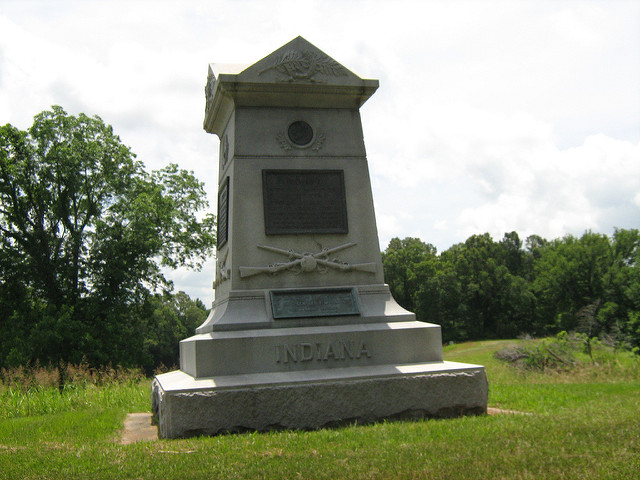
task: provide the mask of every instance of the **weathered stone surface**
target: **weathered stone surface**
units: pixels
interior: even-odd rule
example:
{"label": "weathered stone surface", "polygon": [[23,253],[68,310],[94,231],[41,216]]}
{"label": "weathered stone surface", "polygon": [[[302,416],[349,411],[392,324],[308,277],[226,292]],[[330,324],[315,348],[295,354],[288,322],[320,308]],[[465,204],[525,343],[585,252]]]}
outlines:
{"label": "weathered stone surface", "polygon": [[[197,334],[209,333],[213,331],[244,330],[266,328],[288,328],[310,326],[399,322],[415,321],[415,315],[399,306],[392,297],[386,284],[356,285],[357,299],[359,310],[359,316],[328,316],[280,319],[274,317],[270,303],[269,294],[272,290],[239,290],[230,292],[214,302],[212,310],[207,320],[195,330]],[[310,291],[318,292],[317,288]]]}
{"label": "weathered stone surface", "polygon": [[213,307],[207,320],[197,328],[195,335],[180,342],[180,370],[157,376],[153,384],[153,409],[159,423],[160,437],[176,437],[244,430],[266,430],[274,428],[314,428],[354,421],[368,422],[386,418],[485,414],[487,406],[487,382],[483,366],[443,362],[440,326],[418,322],[414,314],[397,305],[385,283],[359,108],[378,88],[377,80],[361,79],[300,36],[253,65],[227,70],[211,66],[206,88],[205,130],[220,137],[219,174],[219,242]]}
{"label": "weathered stone surface", "polygon": [[249,430],[261,431],[282,428],[311,429],[353,422],[369,422],[390,418],[443,417],[484,414],[487,408],[488,386],[484,367],[448,362],[438,362],[430,364],[398,366],[358,367],[333,371],[331,376],[322,371],[253,375],[197,380],[181,372],[174,372],[156,377],[153,385],[154,413],[159,419],[160,437],[171,438]]}
{"label": "weathered stone surface", "polygon": [[197,378],[239,374],[331,369],[355,366],[390,365],[442,361],[442,352],[440,326],[414,321],[347,325],[325,326],[214,332],[193,336],[180,343],[181,370]]}

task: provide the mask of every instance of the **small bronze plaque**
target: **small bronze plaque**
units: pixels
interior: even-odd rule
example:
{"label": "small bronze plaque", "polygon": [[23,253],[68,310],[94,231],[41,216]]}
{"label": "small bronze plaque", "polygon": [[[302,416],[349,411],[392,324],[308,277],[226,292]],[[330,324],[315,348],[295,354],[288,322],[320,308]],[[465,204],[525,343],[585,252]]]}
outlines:
{"label": "small bronze plaque", "polygon": [[228,241],[228,219],[229,197],[229,177],[226,178],[220,187],[218,198],[218,206],[217,229],[217,248],[219,249]]}
{"label": "small bronze plaque", "polygon": [[344,177],[343,170],[263,170],[263,190],[265,229],[266,235],[322,233],[348,233]]}
{"label": "small bronze plaque", "polygon": [[333,316],[356,315],[360,314],[355,289],[351,288],[342,288],[338,289],[301,290],[289,291],[270,291],[271,302],[274,319],[284,319]]}

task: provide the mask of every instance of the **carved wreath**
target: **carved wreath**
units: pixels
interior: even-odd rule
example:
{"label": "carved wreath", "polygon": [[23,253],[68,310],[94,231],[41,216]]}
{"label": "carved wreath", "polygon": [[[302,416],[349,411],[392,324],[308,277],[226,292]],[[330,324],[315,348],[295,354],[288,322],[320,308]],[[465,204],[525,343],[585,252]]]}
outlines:
{"label": "carved wreath", "polygon": [[[302,147],[296,146],[298,148],[309,148],[314,151],[318,151],[322,149],[326,136],[322,133],[318,133],[312,143],[308,145]],[[292,144],[284,133],[279,133],[276,135],[276,139],[283,150],[288,151],[292,150]]]}
{"label": "carved wreath", "polygon": [[327,56],[312,52],[295,50],[286,52],[277,58],[274,64],[260,71],[259,75],[271,70],[275,70],[287,78],[284,80],[291,82],[299,80],[306,80],[312,82],[323,82],[314,78],[318,73],[327,76],[346,76],[347,72],[344,67],[334,60]]}

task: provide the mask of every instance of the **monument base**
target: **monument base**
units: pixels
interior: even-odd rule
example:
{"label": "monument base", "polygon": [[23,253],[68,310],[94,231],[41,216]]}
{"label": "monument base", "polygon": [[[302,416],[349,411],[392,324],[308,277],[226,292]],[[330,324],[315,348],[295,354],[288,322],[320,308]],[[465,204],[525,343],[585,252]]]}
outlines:
{"label": "monument base", "polygon": [[448,417],[485,414],[487,409],[488,387],[484,366],[450,362],[433,362],[419,364],[397,365],[380,365],[317,370],[235,375],[204,378],[196,378],[180,370],[156,376],[152,385],[153,412],[158,424],[160,438],[174,438],[244,431],[265,431],[275,429],[312,429],[356,422],[366,423],[390,418]]}

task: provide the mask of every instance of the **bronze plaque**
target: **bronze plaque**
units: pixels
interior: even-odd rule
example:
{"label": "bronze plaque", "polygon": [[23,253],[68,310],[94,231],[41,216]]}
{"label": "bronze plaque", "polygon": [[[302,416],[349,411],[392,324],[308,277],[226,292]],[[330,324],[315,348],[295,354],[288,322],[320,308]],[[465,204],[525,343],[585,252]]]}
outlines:
{"label": "bronze plaque", "polygon": [[218,206],[217,229],[217,248],[219,249],[228,241],[228,219],[229,197],[229,177],[226,178],[220,187],[218,198]]}
{"label": "bronze plaque", "polygon": [[348,233],[344,177],[343,170],[263,170],[263,190],[265,229],[266,235],[322,233]]}
{"label": "bronze plaque", "polygon": [[359,310],[355,288],[340,288],[338,289],[298,290],[286,291],[270,291],[272,310],[274,319],[283,319],[351,315],[359,315]]}

